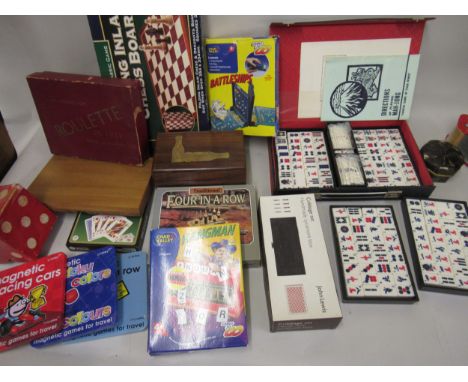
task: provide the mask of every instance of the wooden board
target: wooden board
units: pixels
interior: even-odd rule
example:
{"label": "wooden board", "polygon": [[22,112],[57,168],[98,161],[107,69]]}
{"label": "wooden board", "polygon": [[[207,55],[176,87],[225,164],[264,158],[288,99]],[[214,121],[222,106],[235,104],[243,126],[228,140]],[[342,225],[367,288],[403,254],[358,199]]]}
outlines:
{"label": "wooden board", "polygon": [[143,214],[149,196],[152,163],[152,159],[148,159],[142,167],[95,161],[59,156],[53,156],[29,188],[30,192],[54,211],[63,212],[76,212],[81,211],[89,213],[118,214],[126,216],[139,216]]}
{"label": "wooden board", "polygon": [[155,186],[185,186],[231,184],[246,184],[246,166],[244,140],[243,133],[239,131],[234,132],[195,132],[158,134],[156,144],[156,152],[154,157],[153,176],[153,182]]}

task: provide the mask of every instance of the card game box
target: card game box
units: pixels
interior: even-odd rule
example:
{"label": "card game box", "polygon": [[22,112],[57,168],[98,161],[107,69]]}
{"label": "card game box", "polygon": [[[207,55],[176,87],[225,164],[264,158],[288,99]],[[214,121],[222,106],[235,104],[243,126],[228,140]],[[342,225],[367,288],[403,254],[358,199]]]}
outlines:
{"label": "card game box", "polygon": [[39,72],[28,75],[27,79],[50,150],[54,154],[93,160],[107,161],[133,165],[143,165],[149,154],[148,133],[144,115],[143,103],[141,97],[141,85],[138,80],[128,79],[104,78],[95,76],[49,72]]}
{"label": "card game box", "polygon": [[392,206],[372,205],[360,206],[356,205],[344,206],[330,206],[330,216],[333,229],[338,268],[340,276],[343,302],[408,302],[418,302],[418,297],[395,216]]}
{"label": "card game box", "polygon": [[244,266],[260,266],[261,262],[257,216],[257,198],[255,188],[251,185],[226,185],[224,186],[190,187],[156,188],[155,201],[156,208],[152,227],[158,228],[187,227],[194,227],[206,225],[232,223],[239,223],[240,227],[242,257]]}
{"label": "card game box", "polygon": [[60,332],[48,335],[32,342],[31,345],[38,348],[86,335],[95,331],[109,328],[115,326],[117,319],[117,288],[116,255],[114,247],[105,247],[82,254],[68,258],[66,273],[66,288],[64,301],[65,305],[65,315],[63,323],[63,328]]}
{"label": "card game box", "polygon": [[278,41],[277,37],[259,38],[245,37],[241,38],[210,38],[205,40],[205,46],[207,62],[208,97],[209,101],[211,129],[215,131],[228,131],[241,129],[245,135],[262,136],[275,136],[278,129],[278,98],[277,73]]}
{"label": "card game box", "polygon": [[204,57],[202,50],[201,16],[162,15],[113,15],[111,16],[87,16],[101,73],[105,77],[131,78],[139,80],[142,86],[141,90],[145,111],[145,116],[149,126],[149,137],[153,145],[158,132],[209,130],[209,116],[207,104]]}
{"label": "card game box", "polygon": [[323,234],[314,194],[303,194],[301,195],[266,196],[260,198],[260,214],[261,228],[263,235],[264,277],[271,331],[335,328],[342,319],[342,315]]}
{"label": "card game box", "polygon": [[0,352],[45,336],[52,335],[61,330],[63,326],[65,291],[66,265],[66,255],[62,253],[56,253],[28,263],[5,270],[0,272]]}
{"label": "card game box", "polygon": [[32,195],[29,191],[18,184],[13,184],[9,185],[0,185],[0,263],[15,262],[24,262],[37,259],[53,228],[57,218],[50,210]]}
{"label": "card game box", "polygon": [[246,346],[248,341],[247,332],[240,235],[240,224],[207,225],[200,227],[174,228],[159,228],[151,231],[150,254],[150,311],[148,343],[148,350],[151,355],[155,355],[168,352]]}
{"label": "card game box", "polygon": [[420,289],[434,291],[468,295],[468,216],[467,203],[462,201],[431,199],[408,198],[402,201],[406,222],[407,233],[413,257],[413,261],[417,282]]}
{"label": "card game box", "polygon": [[155,187],[172,186],[197,186],[227,184],[246,184],[246,166],[244,137],[242,131],[233,131],[231,132],[194,132],[170,134],[158,134],[153,166],[153,183]]}
{"label": "card game box", "polygon": [[131,217],[112,215],[104,215],[100,214],[94,215],[81,212],[78,213],[67,241],[67,247],[73,251],[77,251],[90,250],[94,248],[111,245],[119,252],[134,252],[140,250],[144,240],[149,214],[151,207],[147,205],[144,215]]}
{"label": "card game box", "polygon": [[[411,105],[423,33],[427,19],[371,19],[289,24],[270,24],[270,34],[279,36],[279,48],[281,52],[279,59],[280,130],[276,138],[270,141],[271,190],[275,194],[304,193],[315,192],[317,199],[351,198],[399,198],[403,196],[430,196],[434,186],[407,121]],[[338,125],[343,122],[349,127],[348,138],[330,133],[330,124]],[[345,142],[352,143],[351,147],[341,146]],[[353,95],[357,88],[361,96]]]}
{"label": "card game box", "polygon": [[148,308],[147,293],[148,286],[147,273],[147,257],[145,252],[133,252],[131,253],[124,253],[117,256],[117,322],[115,326],[110,328],[96,331],[87,335],[76,338],[73,342],[78,342],[98,339],[121,335],[129,334],[145,330],[147,327],[148,316],[147,315]]}

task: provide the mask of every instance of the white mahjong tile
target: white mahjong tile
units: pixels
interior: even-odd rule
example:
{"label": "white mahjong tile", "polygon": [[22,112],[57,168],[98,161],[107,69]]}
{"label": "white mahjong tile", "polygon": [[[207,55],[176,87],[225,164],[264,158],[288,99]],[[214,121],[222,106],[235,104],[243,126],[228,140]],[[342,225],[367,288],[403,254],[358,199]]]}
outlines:
{"label": "white mahjong tile", "polygon": [[455,279],[455,283],[458,288],[467,289],[468,291],[468,277],[466,276],[456,276]]}

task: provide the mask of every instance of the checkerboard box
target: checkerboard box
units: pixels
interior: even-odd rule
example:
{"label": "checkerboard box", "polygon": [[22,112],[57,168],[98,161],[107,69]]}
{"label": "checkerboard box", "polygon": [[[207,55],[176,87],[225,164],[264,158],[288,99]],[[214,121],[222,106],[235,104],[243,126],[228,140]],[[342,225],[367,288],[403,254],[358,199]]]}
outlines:
{"label": "checkerboard box", "polygon": [[[208,110],[204,72],[204,57],[202,53],[201,40],[202,33],[200,16],[177,16],[147,15],[143,16],[87,16],[91,30],[98,61],[102,75],[107,77],[138,78],[142,84],[142,92],[149,129],[149,139],[154,143],[157,132],[209,130]],[[115,38],[116,34],[121,38]]]}

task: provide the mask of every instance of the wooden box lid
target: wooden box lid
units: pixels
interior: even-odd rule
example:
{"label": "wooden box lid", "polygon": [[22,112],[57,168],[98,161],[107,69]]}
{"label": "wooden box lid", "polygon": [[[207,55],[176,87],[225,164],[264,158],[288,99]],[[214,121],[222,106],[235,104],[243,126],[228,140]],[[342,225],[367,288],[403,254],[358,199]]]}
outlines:
{"label": "wooden box lid", "polygon": [[65,212],[76,212],[81,211],[94,214],[100,213],[105,214],[131,216],[139,216],[143,214],[149,195],[152,163],[152,159],[148,159],[143,166],[133,166],[100,161],[95,161],[55,155],[51,159],[29,187],[31,193],[54,211]]}
{"label": "wooden box lid", "polygon": [[155,186],[184,186],[197,185],[242,184],[246,183],[246,168],[244,138],[243,133],[239,131],[232,132],[194,132],[158,134],[156,144],[156,150],[153,167],[153,181]]}

